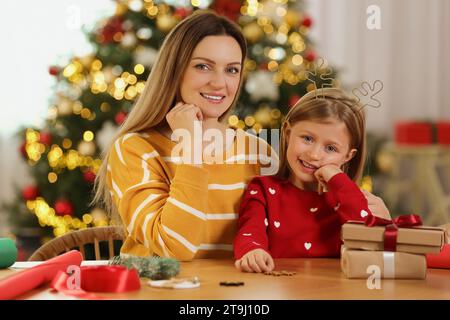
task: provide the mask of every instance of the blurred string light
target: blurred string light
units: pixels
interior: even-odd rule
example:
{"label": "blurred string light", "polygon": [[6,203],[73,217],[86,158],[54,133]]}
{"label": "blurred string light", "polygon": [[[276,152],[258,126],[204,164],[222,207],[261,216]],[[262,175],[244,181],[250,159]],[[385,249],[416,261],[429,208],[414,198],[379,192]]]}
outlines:
{"label": "blurred string light", "polygon": [[85,131],[83,135],[83,139],[84,141],[88,141],[88,142],[93,140],[94,138],[94,133],[92,131],[88,130],[89,131]]}
{"label": "blurred string light", "polygon": [[98,208],[94,208],[91,213],[87,213],[82,216],[82,221],[78,218],[67,215],[61,216],[57,215],[55,209],[50,206],[43,197],[39,197],[34,200],[28,200],[26,203],[27,208],[33,213],[35,214],[41,227],[45,227],[48,226],[53,228],[53,232],[56,237],[63,235],[74,230],[84,229],[91,226],[108,226],[108,220],[104,211]]}
{"label": "blurred string light", "polygon": [[32,129],[27,129],[25,135],[26,140],[25,141],[25,149],[27,157],[32,161],[32,164],[40,159],[43,152],[44,154],[45,150],[45,145],[39,142],[40,136],[39,132]]}
{"label": "blurred string light", "polygon": [[[211,2],[210,0],[191,0],[190,2],[193,7],[197,7],[201,9],[205,9],[208,8]],[[169,0],[168,4],[170,2]]]}
{"label": "blurred string light", "polygon": [[[65,138],[62,143],[64,148],[69,150],[65,153],[61,148],[61,147],[55,144],[50,147],[47,156],[48,162],[50,167],[59,169],[66,168],[73,170],[79,167],[87,168],[91,170],[95,173],[97,173],[101,164],[101,159],[95,159],[90,156],[82,156],[77,150],[69,149],[72,145],[72,140]],[[39,132],[32,129],[26,129],[26,136],[25,149],[27,157],[34,162],[39,161],[42,155],[46,150],[46,146],[38,141],[40,136]],[[94,141],[94,133],[91,131],[86,131],[83,135],[83,140],[89,142]]]}
{"label": "blurred string light", "polygon": [[[97,211],[97,219],[94,219],[91,214],[84,214],[82,220],[72,217],[68,215],[62,216],[57,215],[54,208],[49,205],[44,198],[39,197],[34,200],[28,200],[26,203],[27,208],[38,217],[39,224],[43,227],[48,226],[53,228],[53,232],[55,236],[60,236],[73,230],[82,229],[91,226],[103,226],[108,225],[108,220],[105,213],[99,214]],[[89,156],[82,156],[76,150],[70,149],[65,153],[59,146],[54,144],[51,147],[47,155],[49,165],[53,170],[47,174],[48,180],[51,184],[57,182],[58,178],[57,172],[64,168],[71,170],[80,167],[85,170],[89,169],[97,174],[102,162],[101,159],[95,159]],[[37,130],[27,129],[26,132],[25,150],[29,159],[35,162],[39,160],[46,149],[45,145],[39,142],[40,134]],[[94,134],[90,130],[83,133],[83,139],[90,141],[94,139]],[[69,149],[73,142],[67,138],[63,140],[63,147]],[[98,211],[101,209],[94,209]]]}
{"label": "blurred string light", "polygon": [[[145,67],[141,64],[136,64],[133,69],[134,74],[126,71],[122,72],[117,66],[109,70],[102,70],[103,64],[99,59],[95,59],[91,64],[86,76],[82,73],[86,71],[82,64],[78,60],[74,59],[64,68],[63,75],[71,82],[78,85],[87,81],[90,85],[91,92],[95,94],[106,92],[108,93],[117,100],[121,100],[124,99],[132,101],[143,91],[145,85],[145,81],[138,81],[138,76],[145,72]],[[95,119],[96,115],[92,112],[89,109],[74,105],[73,110],[75,114],[80,114],[83,118],[91,120]],[[114,76],[119,72],[119,76]],[[107,81],[111,78],[110,82]]]}
{"label": "blurred string light", "polygon": [[373,184],[372,177],[367,175],[363,177],[361,183],[361,189],[365,190],[369,192],[373,192]]}
{"label": "blurred string light", "polygon": [[70,170],[73,170],[77,168],[80,168],[92,170],[96,175],[102,163],[101,159],[95,159],[90,156],[85,156],[81,155],[78,151],[71,149],[67,152],[63,153],[62,149],[55,145],[54,145],[47,155],[48,159],[49,166],[54,169],[62,169],[66,168]]}
{"label": "blurred string light", "polygon": [[[247,0],[241,8],[241,14],[253,17],[256,17],[256,24],[250,23],[244,27],[244,33],[251,42],[255,42],[260,37],[257,30],[261,30],[276,44],[263,46],[256,44],[253,46],[252,53],[256,55],[264,54],[268,60],[266,66],[269,71],[274,73],[273,81],[276,85],[280,85],[284,82],[290,85],[296,85],[300,82],[306,80],[304,71],[310,69],[310,63],[304,59],[303,55],[306,49],[305,39],[304,37],[309,31],[309,25],[301,25],[302,15],[287,7],[287,0],[275,0],[271,2],[259,2],[256,0]],[[246,72],[255,70],[255,67],[248,62],[245,67]]]}
{"label": "blurred string light", "polygon": [[48,181],[51,183],[55,183],[57,181],[58,177],[56,173],[55,172],[51,172],[49,173],[48,174]]}
{"label": "blurred string light", "polygon": [[275,128],[279,127],[283,119],[281,110],[277,108],[271,108],[266,104],[261,104],[257,110],[254,115],[247,115],[244,119],[240,119],[237,115],[232,115],[228,117],[228,125],[233,128],[246,130],[253,129],[258,134],[262,128],[269,127]]}
{"label": "blurred string light", "polygon": [[267,55],[268,55],[270,59],[277,60],[282,60],[284,59],[286,54],[284,49],[280,47],[276,47],[268,50]]}
{"label": "blurred string light", "polygon": [[141,64],[137,64],[136,66],[135,64],[134,71],[135,73],[139,75],[143,73],[145,70],[144,66]]}
{"label": "blurred string light", "polygon": [[153,18],[157,15],[159,10],[157,6],[155,5],[154,5],[153,1],[145,1],[144,6],[146,13],[148,17]]}
{"label": "blurred string light", "polygon": [[130,0],[128,4],[128,6],[132,11],[139,12],[142,10],[143,6],[143,4],[141,0]]}

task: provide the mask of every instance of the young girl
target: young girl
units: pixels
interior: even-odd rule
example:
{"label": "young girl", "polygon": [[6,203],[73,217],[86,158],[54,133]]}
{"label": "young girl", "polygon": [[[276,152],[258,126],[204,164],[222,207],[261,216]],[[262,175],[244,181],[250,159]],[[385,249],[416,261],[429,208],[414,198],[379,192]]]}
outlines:
{"label": "young girl", "polygon": [[341,243],[340,238],[341,225],[350,220],[362,220],[371,213],[368,206],[368,201],[355,183],[360,176],[365,162],[365,122],[364,115],[357,103],[336,88],[325,88],[318,99],[314,91],[307,94],[289,111],[283,124],[280,140],[280,167],[276,176],[255,177],[249,184],[240,206],[238,226],[238,231],[234,243],[236,267],[242,271],[251,272],[263,272],[272,270],[274,266],[273,258],[326,257],[339,257]]}
{"label": "young girl", "polygon": [[[187,146],[196,145],[205,138],[197,133],[198,129],[205,131],[211,130],[223,137],[223,143],[217,143],[214,153],[214,160],[221,155],[227,159],[256,158],[249,152],[250,140],[257,139],[241,130],[235,131],[227,128],[221,121],[235,103],[242,83],[246,46],[245,40],[238,26],[225,18],[209,12],[198,11],[182,21],[167,35],[141,95],[124,123],[106,155],[97,179],[97,192],[94,201],[103,203],[109,212],[118,212],[127,234],[120,253],[141,256],[155,255],[186,260],[202,257],[232,257],[232,244],[236,229],[238,204],[250,179],[259,174],[263,164],[259,161],[210,163],[183,161],[192,158],[196,150],[187,147],[182,150],[182,160],[174,150],[180,146],[170,139],[173,133],[184,132],[193,140]],[[267,145],[265,157],[276,156]],[[259,144],[265,143],[260,139]]]}

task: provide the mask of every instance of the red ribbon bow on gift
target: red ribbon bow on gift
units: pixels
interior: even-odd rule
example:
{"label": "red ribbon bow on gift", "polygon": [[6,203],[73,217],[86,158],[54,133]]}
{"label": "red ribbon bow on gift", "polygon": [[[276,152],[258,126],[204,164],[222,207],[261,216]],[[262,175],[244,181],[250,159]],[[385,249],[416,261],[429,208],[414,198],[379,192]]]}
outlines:
{"label": "red ribbon bow on gift", "polygon": [[365,225],[369,227],[378,226],[386,226],[384,234],[384,251],[391,251],[395,252],[397,243],[398,228],[410,228],[422,225],[422,221],[420,216],[413,214],[408,215],[402,215],[392,220],[385,219],[372,215],[368,215],[365,221]]}
{"label": "red ribbon bow on gift", "polygon": [[66,295],[87,299],[95,300],[108,299],[92,293],[90,292],[98,292],[121,293],[140,289],[140,282],[137,270],[135,269],[128,269],[122,266],[88,266],[84,267],[81,267],[80,282],[80,287],[74,287],[72,282],[70,283],[69,275],[67,273],[60,271],[53,280],[50,287]]}

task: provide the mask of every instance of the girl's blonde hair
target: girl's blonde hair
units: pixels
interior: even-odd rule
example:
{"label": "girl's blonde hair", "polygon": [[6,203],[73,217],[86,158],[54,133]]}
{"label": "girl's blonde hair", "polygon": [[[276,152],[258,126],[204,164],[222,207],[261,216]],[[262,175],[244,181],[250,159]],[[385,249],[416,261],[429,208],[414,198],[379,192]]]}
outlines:
{"label": "girl's blonde hair", "polygon": [[[243,68],[247,49],[246,42],[239,26],[226,18],[205,10],[198,10],[175,26],[167,36],[160,48],[156,60],[147,80],[143,91],[109,146],[102,154],[103,161],[96,178],[95,185],[95,196],[90,205],[97,204],[104,207],[109,214],[116,218],[118,213],[113,202],[107,186],[107,165],[112,143],[126,133],[135,132],[141,132],[153,127],[167,124],[165,116],[176,103],[181,100],[180,91],[180,84],[193,52],[199,42],[208,36],[217,36],[224,35],[233,37],[239,45],[242,53],[241,63]],[[243,80],[243,72],[241,70],[239,88],[229,110],[219,118],[221,122],[235,105],[241,89]]]}
{"label": "girl's blonde hair", "polygon": [[282,124],[280,138],[280,164],[279,169],[276,175],[282,179],[287,179],[291,173],[286,157],[288,142],[287,130],[298,122],[307,120],[312,121],[323,122],[330,118],[343,122],[346,126],[350,134],[350,149],[357,149],[355,156],[348,162],[344,166],[343,171],[355,182],[361,177],[366,158],[365,118],[361,107],[356,100],[346,95],[341,89],[335,88],[322,88],[324,89],[313,90],[305,95],[291,108]]}

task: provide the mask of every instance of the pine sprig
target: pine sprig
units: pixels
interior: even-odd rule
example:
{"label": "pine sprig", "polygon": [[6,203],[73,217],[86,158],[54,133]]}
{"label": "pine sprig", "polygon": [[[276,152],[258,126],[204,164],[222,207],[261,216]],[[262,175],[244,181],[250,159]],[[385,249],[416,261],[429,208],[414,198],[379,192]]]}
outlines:
{"label": "pine sprig", "polygon": [[156,280],[169,279],[175,276],[179,273],[180,268],[180,264],[178,260],[170,258],[163,258],[154,256],[150,257],[140,257],[128,255],[124,256],[115,256],[109,261],[109,265],[120,265],[124,266],[129,269],[133,268],[137,270],[140,277],[151,278],[149,279]]}

